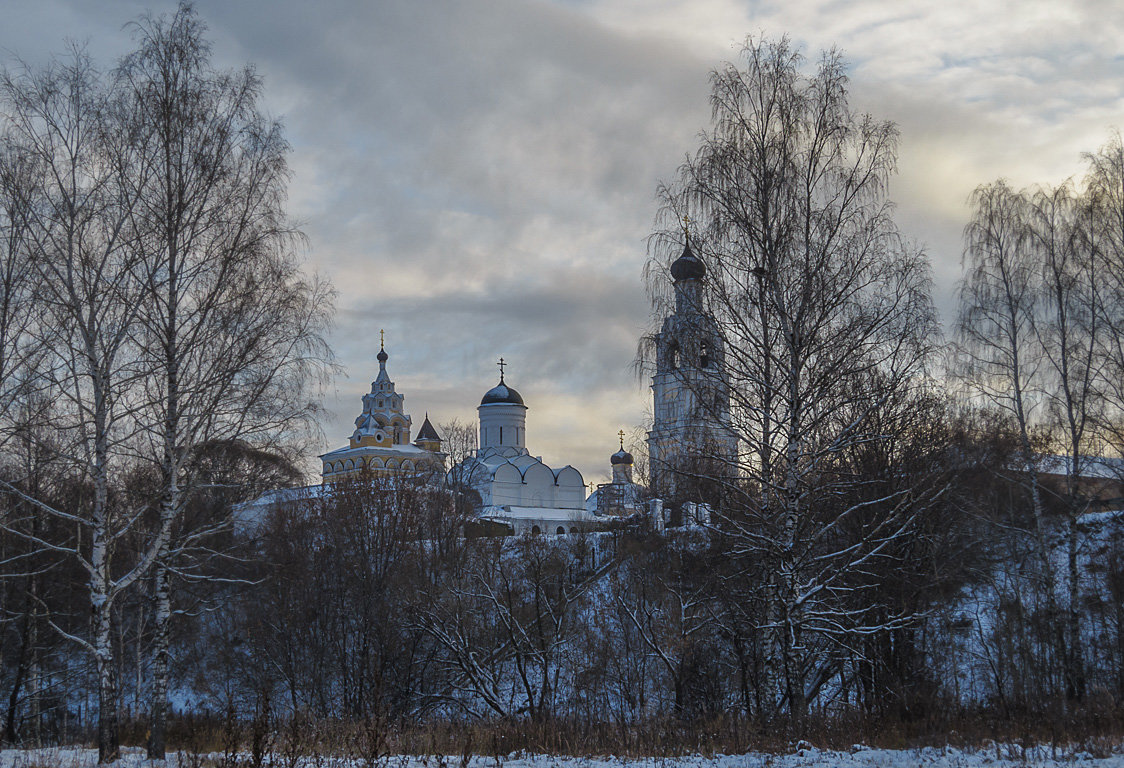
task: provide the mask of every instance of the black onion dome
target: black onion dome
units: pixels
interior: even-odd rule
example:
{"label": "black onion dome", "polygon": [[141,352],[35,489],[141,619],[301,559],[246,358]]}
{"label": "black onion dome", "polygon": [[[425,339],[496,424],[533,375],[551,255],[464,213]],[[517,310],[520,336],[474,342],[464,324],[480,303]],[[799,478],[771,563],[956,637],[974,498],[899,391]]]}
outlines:
{"label": "black onion dome", "polygon": [[612,465],[619,465],[623,464],[632,465],[634,461],[632,454],[626,451],[623,448],[612,455],[610,459]]}
{"label": "black onion dome", "polygon": [[504,383],[501,378],[501,382],[495,387],[486,392],[481,401],[481,405],[498,404],[507,404],[524,405],[524,401],[518,392]]}
{"label": "black onion dome", "polygon": [[675,282],[686,279],[700,279],[704,277],[705,273],[705,266],[691,251],[689,243],[687,243],[680,257],[675,260],[671,266],[671,274]]}
{"label": "black onion dome", "polygon": [[380,351],[375,358],[381,363],[387,362],[389,356],[384,349],[380,349]]}

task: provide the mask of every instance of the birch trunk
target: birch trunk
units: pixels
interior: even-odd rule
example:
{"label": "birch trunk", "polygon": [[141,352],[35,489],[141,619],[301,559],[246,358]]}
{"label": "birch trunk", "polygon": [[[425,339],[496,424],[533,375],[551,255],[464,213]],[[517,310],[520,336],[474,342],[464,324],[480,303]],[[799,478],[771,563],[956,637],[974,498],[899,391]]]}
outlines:
{"label": "birch trunk", "polygon": [[151,760],[164,760],[166,755],[166,728],[168,704],[168,683],[170,651],[171,595],[169,570],[166,564],[168,554],[165,546],[155,565],[155,581],[156,587],[154,632],[152,658],[152,694],[150,732],[147,748],[147,757]]}
{"label": "birch trunk", "polygon": [[108,544],[104,526],[96,526],[93,535],[91,560],[92,572],[90,587],[92,618],[92,638],[98,681],[99,718],[98,723],[98,763],[102,764],[116,761],[119,756],[116,669],[112,639],[111,601]]}

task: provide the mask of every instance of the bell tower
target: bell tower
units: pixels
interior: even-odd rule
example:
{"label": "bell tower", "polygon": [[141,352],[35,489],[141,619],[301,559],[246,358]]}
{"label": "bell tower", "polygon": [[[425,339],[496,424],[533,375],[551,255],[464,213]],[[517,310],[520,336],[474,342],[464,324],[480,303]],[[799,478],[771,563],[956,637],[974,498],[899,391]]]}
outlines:
{"label": "bell tower", "polygon": [[673,313],[666,317],[655,339],[656,357],[655,373],[652,379],[654,425],[648,435],[650,488],[657,497],[670,501],[712,501],[702,487],[707,480],[735,475],[738,442],[728,428],[730,416],[728,383],[725,376],[725,348],[715,319],[704,309],[702,291],[707,267],[693,254],[686,229],[683,253],[670,265],[676,302]]}

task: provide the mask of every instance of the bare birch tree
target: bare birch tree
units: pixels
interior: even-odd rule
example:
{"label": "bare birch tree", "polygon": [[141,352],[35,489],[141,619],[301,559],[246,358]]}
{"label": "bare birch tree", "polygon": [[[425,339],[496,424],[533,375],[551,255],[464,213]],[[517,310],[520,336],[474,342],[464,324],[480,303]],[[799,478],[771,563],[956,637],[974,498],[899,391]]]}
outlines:
{"label": "bare birch tree", "polygon": [[1053,189],[1041,189],[1028,196],[1030,204],[1027,228],[1033,266],[1040,270],[1041,296],[1035,319],[1037,341],[1044,360],[1044,414],[1052,452],[1063,457],[1065,482],[1060,494],[1064,514],[1067,588],[1063,664],[1067,699],[1084,698],[1085,679],[1081,625],[1081,575],[1077,564],[1081,542],[1080,521],[1092,502],[1081,485],[1089,470],[1097,441],[1095,433],[1103,403],[1103,360],[1101,337],[1105,331],[1102,308],[1102,262],[1098,228],[1094,225],[1093,212],[1085,200],[1073,194],[1068,183]]}
{"label": "bare birch tree", "polygon": [[147,371],[147,420],[161,480],[158,539],[162,542],[155,566],[154,638],[149,758],[164,759],[173,576],[194,548],[206,552],[206,540],[216,532],[211,526],[189,532],[176,524],[196,482],[191,460],[199,447],[216,441],[273,442],[311,424],[314,404],[308,397],[309,385],[330,356],[322,335],[331,303],[325,286],[306,282],[290,252],[299,237],[283,211],[288,178],[286,143],[279,124],[264,117],[257,106],[262,82],[250,67],[234,73],[214,70],[202,21],[186,2],[170,17],[146,17],[135,26],[139,46],[118,69],[122,89],[134,103],[138,148],[153,173],[135,178],[134,226],[143,237],[136,242],[149,279],[138,315],[138,347]]}
{"label": "bare birch tree", "polygon": [[[742,51],[742,66],[728,65],[712,74],[712,128],[703,135],[701,147],[681,168],[679,182],[663,191],[666,216],[695,221],[690,245],[705,267],[703,309],[713,317],[726,349],[722,371],[730,391],[730,425],[744,451],[729,486],[729,510],[719,528],[736,540],[733,556],[767,563],[771,581],[764,587],[768,710],[784,709],[800,721],[849,635],[877,630],[862,623],[862,610],[851,606],[852,580],[874,561],[890,556],[890,544],[906,534],[935,488],[918,494],[900,487],[878,497],[867,478],[848,476],[843,459],[850,450],[888,437],[871,431],[871,415],[923,380],[927,356],[939,333],[929,295],[929,268],[924,254],[907,244],[894,225],[886,186],[895,166],[897,131],[893,124],[850,112],[844,61],[835,50],[824,54],[815,72],[806,75],[803,57],[787,41],[749,40]],[[665,264],[677,238],[668,234],[656,240],[655,266]],[[838,535],[847,523],[860,522],[849,540]],[[890,617],[879,626],[885,628],[908,617]]]}
{"label": "bare birch tree", "polygon": [[960,285],[960,306],[957,329],[960,370],[966,383],[991,405],[1012,416],[1019,440],[1019,473],[1028,487],[1033,518],[1034,549],[1040,565],[1040,590],[1045,597],[1047,614],[1056,615],[1057,588],[1046,523],[1038,453],[1035,449],[1033,431],[1040,404],[1042,362],[1035,330],[1035,315],[1040,293],[1040,276],[1029,257],[1029,235],[1026,228],[1028,200],[1002,181],[980,187],[972,194],[973,218],[965,230],[964,277]]}
{"label": "bare birch tree", "polygon": [[8,528],[33,539],[40,547],[75,557],[87,574],[91,627],[87,636],[68,632],[52,621],[54,628],[91,653],[97,665],[99,709],[99,761],[104,762],[117,758],[117,681],[112,635],[113,605],[121,594],[143,576],[155,555],[155,547],[131,557],[123,545],[145,510],[121,507],[112,491],[136,447],[138,391],[143,375],[132,336],[146,274],[135,247],[131,220],[137,197],[123,179],[148,172],[133,146],[128,103],[118,100],[83,52],[76,49],[68,60],[56,60],[42,70],[3,75],[0,93],[9,142],[37,167],[28,227],[29,246],[37,280],[35,307],[40,317],[30,341],[45,354],[36,376],[41,393],[53,402],[48,423],[69,473],[89,488],[66,507],[46,504],[6,482],[4,489],[23,498],[35,514],[46,514],[78,528],[78,543],[41,539],[24,528]]}
{"label": "bare birch tree", "polygon": [[[278,123],[264,117],[256,107],[262,84],[251,69],[229,74],[212,69],[200,19],[185,3],[171,19],[145,17],[137,26],[138,48],[108,77],[101,76],[81,50],[68,62],[3,78],[5,134],[3,177],[7,254],[27,253],[26,262],[7,258],[13,291],[20,291],[18,267],[29,264],[38,287],[33,300],[0,318],[0,330],[23,344],[5,344],[1,364],[9,366],[15,349],[35,348],[43,359],[33,379],[39,395],[53,401],[49,424],[59,451],[91,488],[89,504],[63,509],[21,491],[18,482],[4,485],[34,510],[87,528],[77,544],[38,538],[18,519],[4,524],[46,549],[75,555],[89,573],[93,625],[89,637],[65,633],[93,653],[100,675],[99,757],[104,762],[116,758],[116,684],[111,636],[114,602],[154,567],[151,754],[163,758],[173,578],[192,578],[192,556],[214,558],[216,536],[228,530],[231,520],[213,517],[203,525],[185,524],[182,511],[198,485],[197,460],[216,444],[248,443],[266,448],[303,435],[316,408],[308,392],[331,356],[322,337],[331,307],[330,288],[304,276],[292,251],[301,239],[284,215],[288,148]],[[158,499],[118,492],[116,487],[147,465],[156,468]],[[13,380],[5,369],[3,392]]]}
{"label": "bare birch tree", "polygon": [[1103,326],[1099,339],[1098,353],[1103,363],[1100,385],[1104,403],[1099,415],[1098,432],[1117,455],[1124,455],[1124,142],[1119,131],[1114,131],[1108,142],[1096,152],[1087,155],[1086,198],[1091,212],[1090,233],[1096,240],[1095,253],[1099,256],[1101,270],[1098,275],[1101,290],[1099,307]]}
{"label": "bare birch tree", "polygon": [[[1083,495],[1082,479],[1088,472],[1104,404],[1106,320],[1103,306],[1101,229],[1088,199],[1075,193],[1068,182],[1055,188],[1016,192],[1001,181],[979,187],[973,195],[974,217],[967,229],[958,331],[965,382],[986,401],[1011,416],[1017,428],[1021,451],[1015,479],[1028,486],[1036,554],[1040,564],[1040,592],[1045,600],[1046,622],[1052,627],[1055,667],[1067,698],[1082,698],[1084,686],[1082,642],[1080,623],[1079,522],[1092,500]],[[1066,562],[1064,596],[1053,559],[1047,507],[1059,507],[1063,513]],[[1054,489],[1042,481],[1043,473],[1065,476],[1064,487]],[[1065,605],[1064,621],[1057,606]]]}

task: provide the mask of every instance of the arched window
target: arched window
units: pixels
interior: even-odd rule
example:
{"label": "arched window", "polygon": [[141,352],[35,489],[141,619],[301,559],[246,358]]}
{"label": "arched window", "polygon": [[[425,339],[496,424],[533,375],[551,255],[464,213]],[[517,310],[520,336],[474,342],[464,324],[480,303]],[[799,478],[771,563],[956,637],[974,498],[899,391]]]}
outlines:
{"label": "arched window", "polygon": [[532,535],[537,535],[541,534],[541,530],[539,526],[537,525],[533,525],[531,531]]}
{"label": "arched window", "polygon": [[558,535],[564,535],[566,532],[564,527],[562,526],[558,526],[556,533]]}
{"label": "arched window", "polygon": [[679,347],[677,342],[672,342],[669,347],[669,364],[672,369],[678,369],[680,361],[679,358]]}
{"label": "arched window", "polygon": [[700,359],[699,357],[700,368],[709,368],[709,348],[707,342],[703,341],[700,346]]}

